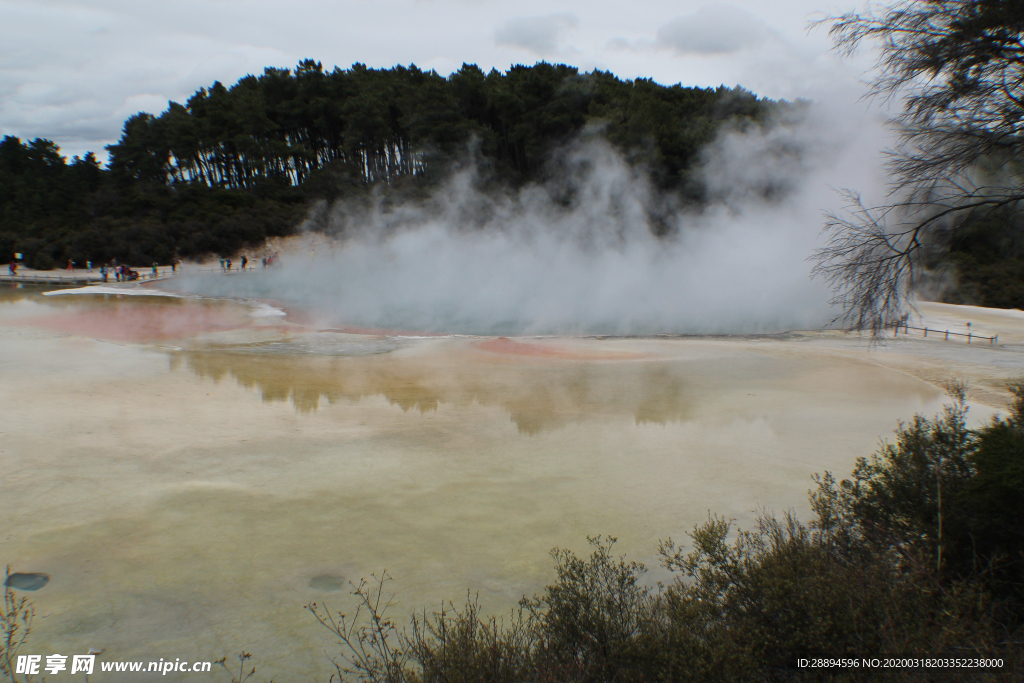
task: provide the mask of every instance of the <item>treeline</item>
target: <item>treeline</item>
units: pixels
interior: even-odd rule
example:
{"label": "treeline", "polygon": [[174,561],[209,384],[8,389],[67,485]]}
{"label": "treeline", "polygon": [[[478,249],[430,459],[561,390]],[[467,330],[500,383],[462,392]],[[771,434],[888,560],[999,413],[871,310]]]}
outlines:
{"label": "treeline", "polygon": [[[762,513],[757,530],[736,532],[728,521],[714,516],[691,532],[687,549],[665,541],[659,550],[663,564],[676,577],[666,585],[645,583],[643,565],[614,555],[613,539],[593,539],[590,557],[555,549],[555,581],[503,620],[484,616],[475,600],[437,612],[420,612],[403,628],[388,612],[388,581],[359,584],[354,594],[360,606],[345,617],[313,604],[308,607],[341,648],[336,663],[340,679],[388,683],[417,683],[425,681],[606,683],[640,681],[720,682],[733,681],[1019,681],[1024,679],[1024,387],[1018,387],[1011,414],[977,430],[967,429],[962,388],[954,391],[959,401],[934,421],[917,417],[873,457],[859,461],[850,479],[819,478],[809,497],[814,516],[806,526],[790,514],[780,518]],[[863,659],[918,660],[917,664],[864,667]],[[830,662],[801,667],[798,660]]]}
{"label": "treeline", "polygon": [[9,262],[15,253],[21,253],[24,265],[43,270],[65,266],[70,259],[83,268],[88,260],[98,264],[115,259],[140,266],[211,253],[232,253],[249,244],[258,244],[269,236],[286,234],[303,214],[306,197],[294,188],[269,186],[252,191],[234,191],[190,183],[176,187],[144,182],[120,183],[109,170],[101,168],[92,155],[67,161],[52,142],[39,139],[24,143],[9,135],[0,142],[0,264]]}
{"label": "treeline", "polygon": [[626,82],[607,72],[579,73],[575,67],[542,63],[486,73],[474,65],[466,65],[447,78],[411,66],[377,70],[360,65],[325,72],[320,63],[305,59],[294,70],[267,68],[261,76],[246,76],[229,88],[218,82],[197,92],[183,105],[174,102],[159,117],[140,113],[127,121],[120,141],[109,148],[113,172],[135,179],[163,182],[201,182],[211,186],[245,188],[274,177],[298,186],[316,170],[339,163],[366,184],[421,174],[464,152],[469,140],[478,140],[480,155],[493,162],[499,175],[514,181],[534,179],[553,146],[567,141],[589,123],[602,125],[609,140],[636,160],[645,162],[666,187],[680,184],[702,146],[713,138],[721,121],[736,117],[764,121],[772,105],[741,89],[707,89],[660,85],[646,78]]}
{"label": "treeline", "polygon": [[246,76],[229,88],[218,82],[156,116],[142,112],[128,119],[118,142],[108,147],[110,163],[103,169],[92,154],[67,161],[52,142],[5,137],[0,144],[0,263],[21,252],[27,265],[44,269],[68,262],[120,260],[143,265],[172,258],[228,253],[294,229],[310,202],[368,193],[371,188],[424,190],[445,177],[453,164],[471,158],[490,183],[511,186],[544,181],[549,155],[588,128],[606,137],[631,163],[644,166],[660,190],[682,193],[689,202],[701,202],[702,189],[693,172],[701,151],[725,122],[767,124],[780,105],[740,89],[664,86],[647,79],[623,80],[607,72],[581,73],[571,66],[542,63],[486,73],[470,64],[446,78],[411,66],[374,70],[361,65],[326,72],[318,62],[304,60],[294,70],[267,68],[261,76]]}

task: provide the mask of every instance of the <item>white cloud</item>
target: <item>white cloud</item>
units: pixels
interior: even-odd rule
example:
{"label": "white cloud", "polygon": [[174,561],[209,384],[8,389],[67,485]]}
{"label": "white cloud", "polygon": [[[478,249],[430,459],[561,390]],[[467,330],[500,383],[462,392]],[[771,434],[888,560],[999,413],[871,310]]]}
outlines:
{"label": "white cloud", "polygon": [[518,18],[507,21],[495,31],[495,41],[497,45],[523,49],[542,57],[554,54],[559,49],[559,40],[568,30],[576,28],[580,22],[574,13],[561,13],[544,16]]}
{"label": "white cloud", "polygon": [[725,54],[756,47],[771,37],[771,31],[765,23],[740,7],[727,4],[702,6],[696,13],[677,18],[660,28],[657,33],[657,42],[659,46],[672,49],[680,53],[709,54]]}

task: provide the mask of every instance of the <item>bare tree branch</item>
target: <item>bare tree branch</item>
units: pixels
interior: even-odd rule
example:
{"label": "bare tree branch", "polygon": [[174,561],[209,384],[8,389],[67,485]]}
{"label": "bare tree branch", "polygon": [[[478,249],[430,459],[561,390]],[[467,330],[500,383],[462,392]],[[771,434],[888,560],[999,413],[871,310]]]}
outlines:
{"label": "bare tree branch", "polygon": [[901,112],[892,122],[900,134],[895,148],[887,153],[891,192],[886,203],[869,209],[855,192],[845,191],[851,205],[843,213],[827,215],[828,243],[814,255],[814,273],[828,280],[834,291],[833,302],[843,308],[837,320],[855,329],[869,329],[875,334],[904,320],[907,300],[921,266],[922,248],[933,241],[938,227],[953,233],[980,215],[1002,210],[1012,216],[1020,213],[1024,190],[1024,4],[994,0],[902,0],[893,5],[822,18],[811,26],[826,25],[840,54],[851,54],[866,41],[879,43],[878,73],[867,96],[901,101]]}

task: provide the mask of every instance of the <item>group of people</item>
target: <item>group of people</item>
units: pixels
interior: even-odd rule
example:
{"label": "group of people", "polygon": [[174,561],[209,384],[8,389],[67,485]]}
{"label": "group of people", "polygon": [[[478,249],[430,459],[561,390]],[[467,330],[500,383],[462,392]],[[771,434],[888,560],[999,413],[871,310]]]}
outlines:
{"label": "group of people", "polygon": [[[100,264],[99,271],[102,282],[107,283],[112,274],[116,282],[129,282],[141,279],[140,273],[127,265],[118,263],[116,258],[110,263]],[[233,268],[233,261],[229,258],[220,258],[220,266],[223,273],[231,272]],[[278,253],[262,256],[262,267],[266,268],[274,265]],[[250,260],[247,255],[243,255],[240,260],[239,271],[244,271],[252,268]],[[15,258],[9,262],[8,268],[11,276],[16,276],[19,264]],[[176,275],[183,262],[175,258],[171,263],[171,274]],[[160,276],[160,268],[158,263],[154,262],[151,269],[150,277],[155,279]],[[67,267],[68,271],[74,272],[75,262],[69,258]],[[87,260],[87,269],[92,273],[93,263]]]}
{"label": "group of people", "polygon": [[99,270],[101,278],[104,283],[108,282],[111,272],[113,273],[117,282],[126,282],[138,280],[140,278],[140,274],[126,265],[117,263],[116,258],[111,265],[105,264],[101,265]]}
{"label": "group of people", "polygon": [[[100,265],[99,270],[102,282],[108,282],[112,274],[117,282],[129,282],[141,279],[140,273],[127,265],[118,263],[116,258],[112,262]],[[10,276],[18,276],[18,271],[20,254],[16,254],[14,258],[9,261],[8,268]],[[180,259],[174,259],[171,263],[171,274],[177,274],[178,269],[183,265]],[[159,263],[153,262],[150,277],[155,279],[160,276]],[[75,262],[69,258],[67,267],[68,272],[74,272]],[[92,261],[86,261],[88,272],[94,270]],[[243,257],[243,267],[246,262]]]}
{"label": "group of people", "polygon": [[[141,278],[140,273],[123,264],[119,265],[115,259],[112,265],[104,265],[100,267],[100,272],[103,282],[108,282],[112,272],[117,282],[128,282],[137,280]],[[160,276],[160,268],[158,262],[153,262],[151,267],[150,278],[155,279]],[[179,258],[171,261],[171,267],[172,275],[176,274],[182,264]]]}
{"label": "group of people", "polygon": [[[219,260],[221,271],[226,273],[232,272],[233,266],[233,262],[231,258],[220,258]],[[241,272],[251,268],[250,264],[251,262],[247,255],[242,255],[238,269]],[[277,253],[262,257],[262,267],[265,268],[272,265]]]}

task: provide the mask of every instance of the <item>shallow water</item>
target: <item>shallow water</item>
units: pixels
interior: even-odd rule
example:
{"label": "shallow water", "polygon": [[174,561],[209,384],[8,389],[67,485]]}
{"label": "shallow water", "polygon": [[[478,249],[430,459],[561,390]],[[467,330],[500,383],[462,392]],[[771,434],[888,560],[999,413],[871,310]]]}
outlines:
{"label": "shallow water", "polygon": [[[954,348],[905,343],[879,350],[842,336],[806,335],[783,339],[493,339],[469,337],[414,338],[345,334],[255,314],[253,305],[227,301],[85,299],[0,290],[0,508],[4,557],[14,571],[47,573],[51,582],[31,595],[38,611],[34,652],[85,652],[103,648],[105,659],[217,659],[244,649],[255,654],[261,679],[327,678],[331,644],[302,606],[314,600],[345,608],[347,582],[387,568],[399,597],[398,614],[477,591],[486,610],[503,611],[551,579],[549,549],[558,545],[585,551],[587,534],[615,534],[622,550],[651,564],[658,539],[682,536],[711,510],[749,525],[757,507],[804,512],[811,474],[828,469],[842,475],[914,412],[935,413],[942,397],[937,355]],[[990,350],[980,355],[956,357],[965,372],[1011,375],[1022,366],[1019,351]],[[986,419],[999,405],[974,405],[975,419]]]}
{"label": "shallow water", "polygon": [[6,576],[3,585],[21,591],[37,591],[46,585],[49,581],[48,575],[41,573],[11,573]]}

